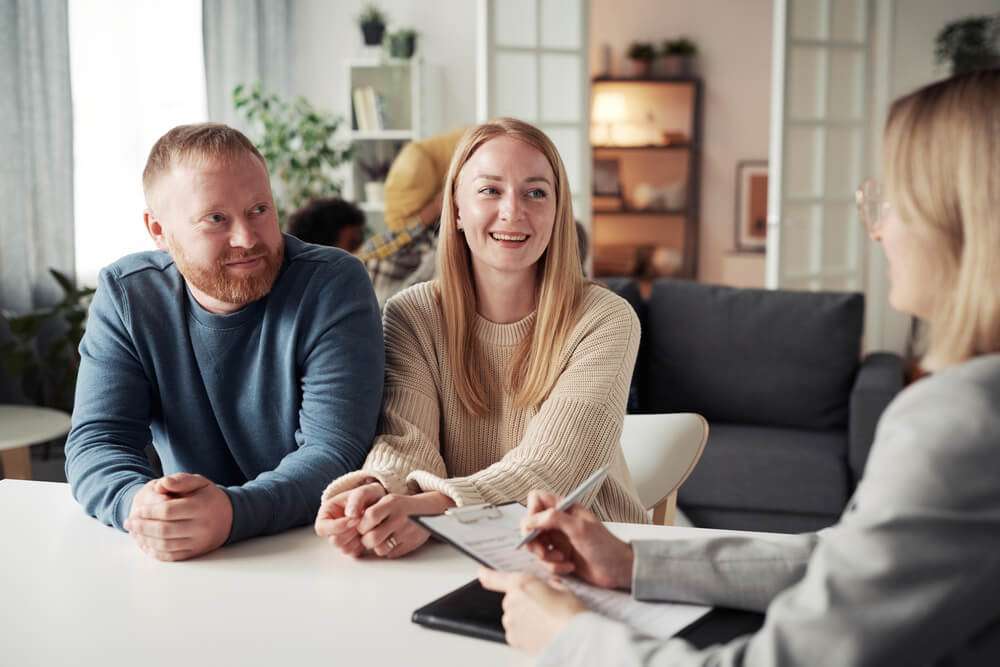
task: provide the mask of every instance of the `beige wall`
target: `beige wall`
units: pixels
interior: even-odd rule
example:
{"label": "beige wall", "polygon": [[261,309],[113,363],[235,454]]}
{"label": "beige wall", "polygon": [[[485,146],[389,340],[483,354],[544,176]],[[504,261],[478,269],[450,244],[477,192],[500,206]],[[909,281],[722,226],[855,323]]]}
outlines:
{"label": "beige wall", "polygon": [[702,166],[699,276],[700,280],[749,286],[763,284],[764,266],[763,255],[732,256],[735,200],[735,171],[738,160],[766,159],[768,151],[772,16],[772,0],[617,0],[591,0],[590,40],[592,73],[597,74],[601,64],[601,45],[609,44],[614,55],[613,62],[621,74],[624,53],[631,41],[650,41],[659,44],[663,39],[685,34],[696,42],[700,50],[698,69],[705,84]]}

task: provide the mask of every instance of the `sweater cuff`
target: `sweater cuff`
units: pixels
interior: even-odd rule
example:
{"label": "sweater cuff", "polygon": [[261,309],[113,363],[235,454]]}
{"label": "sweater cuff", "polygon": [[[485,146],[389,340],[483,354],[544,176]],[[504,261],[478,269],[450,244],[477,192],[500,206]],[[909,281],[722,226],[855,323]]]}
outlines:
{"label": "sweater cuff", "polygon": [[423,491],[437,491],[451,498],[458,507],[481,504],[485,502],[476,485],[467,478],[458,478],[444,479],[424,470],[416,470],[409,474],[406,481],[417,486]]}
{"label": "sweater cuff", "polygon": [[115,527],[120,530],[125,530],[124,525],[130,514],[134,498],[139,491],[149,480],[144,480],[128,486],[119,493],[115,506],[114,517]]}
{"label": "sweater cuff", "polygon": [[362,469],[341,476],[330,483],[323,492],[321,501],[325,501],[345,491],[358,487],[366,480],[372,478],[376,480],[385,488],[388,493],[400,495],[411,495],[406,483],[402,477],[392,471],[372,469]]}
{"label": "sweater cuff", "polygon": [[261,489],[253,490],[239,486],[223,487],[219,486],[228,496],[232,506],[232,521],[230,533],[225,544],[232,544],[261,534],[272,509],[261,502],[260,493],[267,493]]}

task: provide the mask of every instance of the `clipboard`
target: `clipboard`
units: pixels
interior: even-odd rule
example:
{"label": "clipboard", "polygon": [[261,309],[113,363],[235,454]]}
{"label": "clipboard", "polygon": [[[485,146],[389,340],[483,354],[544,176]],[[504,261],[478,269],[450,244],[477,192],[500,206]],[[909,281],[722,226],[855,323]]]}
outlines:
{"label": "clipboard", "polygon": [[[428,628],[505,644],[505,633],[502,623],[502,594],[484,589],[476,579],[422,607],[413,612],[412,622]],[[698,649],[728,642],[738,637],[755,633],[763,626],[765,615],[760,613],[723,608],[713,608],[710,612],[681,629],[675,636],[688,642]]]}
{"label": "clipboard", "polygon": [[483,559],[481,555],[471,550],[447,533],[439,529],[434,520],[444,517],[453,519],[460,524],[467,525],[477,524],[481,521],[491,521],[502,520],[505,515],[505,510],[524,507],[516,502],[510,502],[498,505],[486,504],[450,508],[442,514],[436,515],[412,515],[410,518],[439,539],[449,544],[471,559],[484,566],[494,568],[494,564]]}
{"label": "clipboard", "polygon": [[[527,510],[517,502],[500,505],[479,505],[452,509],[444,514],[431,516],[411,516],[412,520],[480,564],[500,571],[520,571],[542,577],[548,576],[547,570],[529,551],[514,547],[520,540],[520,522]],[[607,617],[624,622],[643,634],[663,638],[674,636],[708,614],[712,609],[706,606],[668,603],[653,603],[636,601],[627,593],[598,588],[568,577],[564,583],[588,608]],[[501,623],[503,595],[483,589],[477,579],[416,610],[410,619],[415,623],[431,628],[498,642],[505,642],[505,634]]]}
{"label": "clipboard", "polygon": [[[429,628],[500,643],[506,643],[505,632],[502,623],[502,604],[503,594],[484,589],[477,579],[466,584],[423,606],[413,612],[411,619],[413,623]],[[519,504],[513,502],[498,506],[488,504],[446,509],[445,515],[465,524],[486,520],[497,520],[506,506]],[[410,518],[440,539],[460,551],[468,557],[484,566],[491,567],[484,559],[433,526],[426,516],[415,515]]]}

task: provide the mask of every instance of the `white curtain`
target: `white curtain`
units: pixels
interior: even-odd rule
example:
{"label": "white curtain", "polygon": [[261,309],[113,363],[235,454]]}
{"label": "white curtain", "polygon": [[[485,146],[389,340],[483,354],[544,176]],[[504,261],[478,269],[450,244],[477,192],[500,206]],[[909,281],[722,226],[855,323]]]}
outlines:
{"label": "white curtain", "polygon": [[0,172],[0,201],[4,210],[0,215],[0,308],[20,313],[48,304],[59,298],[61,291],[47,271],[51,267],[73,276],[74,244],[73,199],[73,148],[67,6],[66,0],[0,0]]}
{"label": "white curtain", "polygon": [[232,91],[239,84],[251,85],[259,80],[268,91],[287,96],[290,86],[290,39],[292,4],[284,0],[203,0],[203,36],[209,119],[246,130],[245,124],[233,108]]}

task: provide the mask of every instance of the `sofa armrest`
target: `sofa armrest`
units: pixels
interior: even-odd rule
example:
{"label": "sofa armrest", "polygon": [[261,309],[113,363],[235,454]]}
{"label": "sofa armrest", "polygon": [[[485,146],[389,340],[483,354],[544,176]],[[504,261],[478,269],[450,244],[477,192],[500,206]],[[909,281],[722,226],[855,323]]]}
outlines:
{"label": "sofa armrest", "polygon": [[904,376],[902,359],[896,354],[885,352],[877,352],[869,355],[863,360],[851,391],[849,413],[849,445],[848,458],[855,484],[860,481],[874,437],[877,424],[885,408],[902,389]]}

